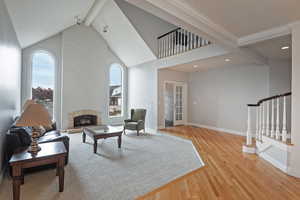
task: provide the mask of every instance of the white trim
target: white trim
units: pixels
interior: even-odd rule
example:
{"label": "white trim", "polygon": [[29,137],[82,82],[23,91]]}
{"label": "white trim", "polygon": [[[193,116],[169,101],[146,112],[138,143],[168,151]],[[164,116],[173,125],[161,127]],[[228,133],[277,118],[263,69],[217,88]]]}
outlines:
{"label": "white trim", "polygon": [[259,153],[258,155],[265,160],[272,164],[272,165],[286,173],[288,172],[288,167],[285,165],[281,163],[275,159],[273,158],[269,155],[265,153]]}
{"label": "white trim", "polygon": [[259,32],[242,37],[238,39],[238,44],[239,46],[243,46],[259,42],[266,40],[272,39],[278,37],[291,34],[292,30],[292,27],[300,23],[300,21],[295,21],[297,22],[289,23],[289,24],[277,27],[267,30]]}
{"label": "white trim", "polygon": [[228,129],[215,127],[211,126],[203,125],[195,123],[187,123],[188,125],[197,127],[202,128],[210,129],[213,130],[225,133],[227,133],[235,135],[246,136],[245,133],[243,133],[239,131]]}
{"label": "white trim", "polygon": [[[166,85],[167,83],[174,84],[174,87],[177,84],[183,86],[183,90],[184,94],[183,99],[184,102],[182,103],[184,104],[183,117],[182,123],[178,124],[175,123],[175,114],[174,112],[174,117],[173,122],[174,120],[174,126],[177,125],[183,125],[187,124],[188,108],[188,104],[187,106],[188,100],[188,83],[183,81],[174,81],[164,80],[163,85],[163,93],[162,91],[163,99],[163,105],[165,101]],[[165,128],[165,122],[166,116],[165,107],[164,105],[163,116],[163,125],[159,127]],[[175,94],[174,92],[174,96],[175,98]],[[175,113],[175,110],[174,111]]]}
{"label": "white trim", "polygon": [[242,147],[243,152],[251,154],[255,154],[256,153],[256,149],[253,145],[253,147],[246,146],[248,145],[243,145],[243,149]]}
{"label": "white trim", "polygon": [[286,26],[277,27],[269,30],[256,33],[246,36],[239,38],[238,41],[239,46],[243,46],[255,43],[266,40],[282,36],[287,35],[291,33],[290,27],[285,25]]}
{"label": "white trim", "polygon": [[86,16],[85,20],[85,24],[86,26],[90,26],[96,18],[104,6],[107,1],[108,0],[96,0]]}

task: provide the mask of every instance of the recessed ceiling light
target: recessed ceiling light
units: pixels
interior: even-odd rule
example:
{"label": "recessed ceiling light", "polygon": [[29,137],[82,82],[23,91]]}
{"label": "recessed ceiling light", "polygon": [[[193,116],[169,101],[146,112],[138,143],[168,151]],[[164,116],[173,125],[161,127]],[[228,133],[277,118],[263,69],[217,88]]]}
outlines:
{"label": "recessed ceiling light", "polygon": [[197,68],[198,68],[198,65],[195,65],[192,67]]}
{"label": "recessed ceiling light", "polygon": [[227,58],[224,60],[227,62],[231,61],[231,59]]}
{"label": "recessed ceiling light", "polygon": [[283,50],[285,50],[291,48],[288,46],[284,46],[280,48]]}

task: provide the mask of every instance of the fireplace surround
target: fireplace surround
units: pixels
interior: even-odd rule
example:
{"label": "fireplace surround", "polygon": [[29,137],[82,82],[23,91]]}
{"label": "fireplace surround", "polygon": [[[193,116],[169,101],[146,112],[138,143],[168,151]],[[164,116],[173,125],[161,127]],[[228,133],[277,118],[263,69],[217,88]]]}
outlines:
{"label": "fireplace surround", "polygon": [[101,119],[100,112],[93,110],[81,110],[77,111],[69,113],[68,124],[68,129],[81,129],[82,127],[94,125],[101,125]]}

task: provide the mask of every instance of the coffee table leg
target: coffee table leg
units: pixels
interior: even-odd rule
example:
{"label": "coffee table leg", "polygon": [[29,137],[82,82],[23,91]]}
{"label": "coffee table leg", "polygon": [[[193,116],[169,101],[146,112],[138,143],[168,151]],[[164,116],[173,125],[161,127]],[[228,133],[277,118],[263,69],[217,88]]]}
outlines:
{"label": "coffee table leg", "polygon": [[121,148],[122,136],[120,136],[122,135],[118,136],[118,148]]}
{"label": "coffee table leg", "polygon": [[20,186],[22,183],[22,171],[21,167],[15,166],[14,165],[12,170],[13,182],[13,200],[19,200],[20,198]]}
{"label": "coffee table leg", "polygon": [[64,188],[64,162],[65,158],[61,158],[58,163],[57,168],[58,166],[59,181],[59,192],[63,192]]}
{"label": "coffee table leg", "polygon": [[94,139],[94,153],[97,153],[97,139]]}
{"label": "coffee table leg", "polygon": [[84,144],[86,141],[86,135],[84,131],[83,130],[82,138]]}

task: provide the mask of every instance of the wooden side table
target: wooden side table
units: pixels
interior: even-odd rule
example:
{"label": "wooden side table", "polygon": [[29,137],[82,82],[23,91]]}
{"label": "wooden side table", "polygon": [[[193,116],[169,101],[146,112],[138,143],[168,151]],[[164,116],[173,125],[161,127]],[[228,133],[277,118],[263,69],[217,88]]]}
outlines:
{"label": "wooden side table", "polygon": [[48,143],[40,144],[41,150],[34,156],[26,151],[21,152],[13,155],[9,162],[12,168],[13,188],[13,200],[20,200],[20,187],[24,182],[24,178],[23,169],[28,168],[56,163],[57,169],[57,174],[59,177],[59,192],[63,192],[64,188],[64,171],[65,159],[67,155],[67,151],[64,146],[63,142],[52,142]]}

